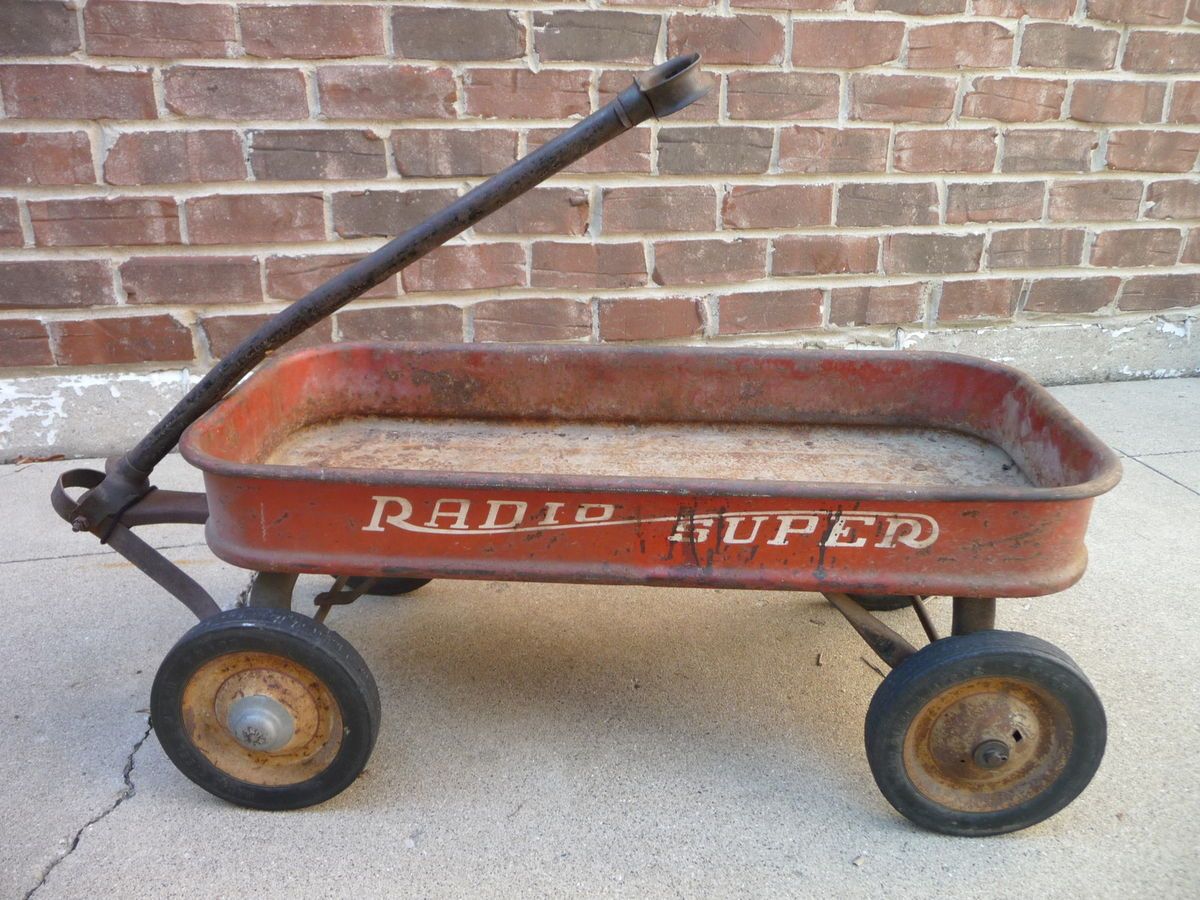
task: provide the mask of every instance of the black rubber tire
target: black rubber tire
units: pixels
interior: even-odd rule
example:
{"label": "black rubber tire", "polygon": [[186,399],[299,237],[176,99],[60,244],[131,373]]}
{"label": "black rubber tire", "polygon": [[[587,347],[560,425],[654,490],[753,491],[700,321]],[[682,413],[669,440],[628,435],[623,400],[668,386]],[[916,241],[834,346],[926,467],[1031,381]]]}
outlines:
{"label": "black rubber tire", "polygon": [[908,595],[873,595],[852,594],[848,595],[857,602],[866,610],[871,612],[890,611],[908,608],[912,602],[912,597]]}
{"label": "black rubber tire", "polygon": [[[351,784],[366,766],[378,734],[381,715],[379,691],[366,663],[349,642],[325,626],[295,612],[262,607],[247,607],[228,610],[200,622],[185,634],[167,654],[157,672],[151,695],[151,723],[163,749],[181,773],[211,794],[241,806],[267,810],[287,810],[311,806],[332,798]],[[251,651],[275,653],[309,669],[321,680],[337,702],[343,723],[342,744],[326,768],[301,783],[282,786],[257,785],[232,777],[213,764],[193,745],[184,727],[181,706],[184,689],[199,667],[223,654]]]}
{"label": "black rubber tire", "polygon": [[[413,592],[430,583],[432,579],[426,578],[378,578],[367,593],[374,596],[402,596]],[[346,587],[354,591],[369,579],[359,576],[348,577]]]}
{"label": "black rubber tire", "polygon": [[[954,836],[988,836],[1020,830],[1049,818],[1072,802],[1091,781],[1103,757],[1108,732],[1102,702],[1085,674],[1069,656],[1048,642],[1022,633],[990,630],[938,640],[915,653],[889,674],[876,691],[866,716],[865,741],[868,761],[879,789],[896,810],[921,827]],[[1008,809],[985,812],[964,812],[938,804],[921,793],[911,781],[903,760],[904,740],[911,723],[928,702],[946,690],[965,681],[984,676],[1008,676],[1031,682],[1053,694],[1066,708],[1075,735],[1067,761],[1056,779],[1039,793]]]}

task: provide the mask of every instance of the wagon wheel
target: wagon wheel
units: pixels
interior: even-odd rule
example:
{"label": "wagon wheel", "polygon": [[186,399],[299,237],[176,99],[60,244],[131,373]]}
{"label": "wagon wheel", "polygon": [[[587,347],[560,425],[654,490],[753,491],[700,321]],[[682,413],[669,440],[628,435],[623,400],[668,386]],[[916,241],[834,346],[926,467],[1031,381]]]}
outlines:
{"label": "wagon wheel", "polygon": [[345,586],[351,590],[357,590],[368,582],[373,582],[363,593],[378,596],[399,596],[411,593],[431,582],[430,578],[378,578],[374,579],[358,576],[347,577]]}
{"label": "wagon wheel", "polygon": [[1045,641],[1016,632],[982,631],[936,641],[905,660],[883,681],[872,700],[866,720],[865,738],[868,761],[881,792],[898,811],[920,826],[950,835],[981,836],[1015,831],[1040,822],[1067,806],[1087,786],[1100,764],[1106,741],[1106,718],[1099,698],[1085,675],[1065,653]]}
{"label": "wagon wheel", "polygon": [[849,596],[865,609],[870,612],[889,611],[903,609],[912,605],[912,595],[884,594],[879,595],[863,594],[850,594]]}
{"label": "wagon wheel", "polygon": [[183,774],[210,793],[237,804],[258,809],[292,809],[315,805],[336,795],[354,781],[366,765],[378,732],[381,709],[377,687],[364,661],[346,640],[322,625],[292,611],[249,607],[224,611],[195,625],[169,652],[158,670],[152,690],[151,712],[154,729],[165,752]]}

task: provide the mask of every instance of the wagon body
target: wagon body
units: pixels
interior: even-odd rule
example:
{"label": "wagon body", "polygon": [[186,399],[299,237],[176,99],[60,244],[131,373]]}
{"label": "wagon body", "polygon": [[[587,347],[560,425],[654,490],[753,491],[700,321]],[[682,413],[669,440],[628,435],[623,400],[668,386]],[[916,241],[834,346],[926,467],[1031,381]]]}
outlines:
{"label": "wagon body", "polygon": [[559,345],[475,347],[370,343],[329,346],[279,357],[188,430],[181,444],[185,458],[204,471],[209,509],[207,539],[216,556],[259,571],[699,586],[988,597],[1041,595],[1061,590],[1079,578],[1087,562],[1083,539],[1093,499],[1120,477],[1116,457],[1033,380],[1008,367],[952,354]]}

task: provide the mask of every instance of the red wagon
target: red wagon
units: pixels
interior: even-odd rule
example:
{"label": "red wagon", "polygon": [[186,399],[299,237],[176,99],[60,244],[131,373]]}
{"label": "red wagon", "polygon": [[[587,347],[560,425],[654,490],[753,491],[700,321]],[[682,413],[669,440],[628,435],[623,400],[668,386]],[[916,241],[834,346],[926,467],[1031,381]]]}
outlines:
{"label": "red wagon", "polygon": [[[1119,479],[1117,458],[1031,379],[1005,366],[948,354],[580,346],[432,346],[371,343],[330,346],[279,357],[226,397],[235,382],[276,346],[558,169],[651,114],[666,115],[704,93],[692,56],[657,68],[594,116],[284,312],[218,366],[143,443],[102,473],[73,470],[55,487],[55,508],[78,529],[95,532],[185,603],[202,619],[168,654],[154,683],[151,717],[166,752],[186,775],[216,795],[256,808],[294,808],[320,802],[345,788],[365,766],[379,726],[379,695],[366,665],[347,642],[321,623],[329,608],[367,593],[404,593],[435,577],[820,590],[893,669],[871,702],[866,729],[867,756],[882,792],[900,812],[926,827],[953,834],[992,834],[1033,825],[1069,803],[1088,784],[1103,754],[1106,719],[1091,684],[1068,656],[1042,640],[994,628],[995,597],[1051,594],[1077,581],[1087,564],[1083,539],[1093,499]],[[202,588],[132,534],[136,525],[167,521],[203,523],[214,554],[258,573],[247,606],[222,612]],[[206,475],[204,494],[154,491],[148,473],[182,437],[182,453]],[[314,620],[292,611],[292,588],[300,572],[335,575]],[[918,651],[871,612],[913,606],[931,642]],[[954,596],[953,634],[939,639],[922,601],[933,594]]]}

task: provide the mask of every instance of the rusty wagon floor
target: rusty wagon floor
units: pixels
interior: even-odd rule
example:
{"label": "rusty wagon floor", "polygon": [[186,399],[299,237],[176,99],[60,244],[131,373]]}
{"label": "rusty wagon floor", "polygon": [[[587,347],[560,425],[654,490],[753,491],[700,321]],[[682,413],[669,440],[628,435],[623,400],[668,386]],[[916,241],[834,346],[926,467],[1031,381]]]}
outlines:
{"label": "rusty wagon floor", "polygon": [[1029,481],[1004,450],[979,438],[946,430],[861,426],[677,423],[576,423],[491,420],[372,418],[338,419],[294,432],[261,462],[276,465],[368,469],[696,478],[932,485],[1030,485]]}

